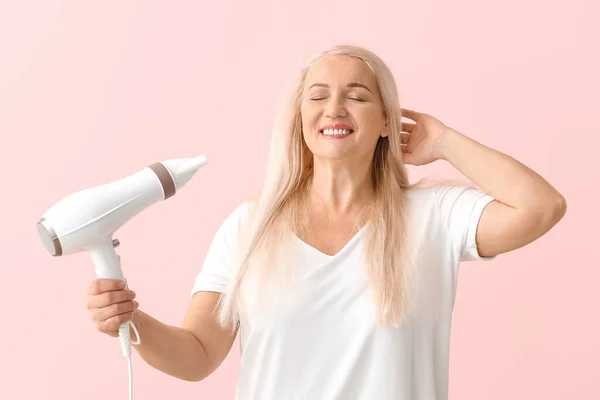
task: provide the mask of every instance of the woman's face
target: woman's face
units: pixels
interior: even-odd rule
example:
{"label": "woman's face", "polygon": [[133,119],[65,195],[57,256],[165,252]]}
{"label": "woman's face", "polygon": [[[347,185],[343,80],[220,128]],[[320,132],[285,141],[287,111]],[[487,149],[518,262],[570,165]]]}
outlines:
{"label": "woman's face", "polygon": [[317,61],[310,69],[306,78],[306,83],[300,108],[303,133],[307,145],[316,158],[338,160],[342,159],[358,162],[371,157],[380,136],[387,136],[386,125],[382,103],[377,83],[367,66],[357,59],[345,56],[326,56]]}

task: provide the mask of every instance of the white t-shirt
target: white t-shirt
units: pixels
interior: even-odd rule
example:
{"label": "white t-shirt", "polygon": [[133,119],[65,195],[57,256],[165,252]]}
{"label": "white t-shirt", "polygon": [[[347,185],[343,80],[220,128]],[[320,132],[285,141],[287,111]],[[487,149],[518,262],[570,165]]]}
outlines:
{"label": "white t-shirt", "polygon": [[[418,254],[420,279],[424,283],[419,292],[423,318],[415,318],[399,328],[384,328],[376,326],[361,255],[364,228],[351,239],[343,249],[333,256],[324,254],[296,237],[295,245],[300,255],[293,266],[301,278],[297,292],[289,293],[291,301],[286,302],[285,310],[256,321],[243,320],[240,327],[241,365],[236,392],[236,400],[352,400],[444,400],[448,399],[449,347],[452,313],[460,261],[495,259],[480,257],[476,248],[475,233],[482,211],[493,198],[476,188],[446,184],[437,186],[408,190],[409,211],[415,234],[413,253]],[[248,216],[248,203],[243,203],[232,212],[217,231],[192,290],[192,295],[198,291],[227,292],[230,279],[232,252],[236,244],[239,225]],[[433,308],[437,317],[431,318]]]}

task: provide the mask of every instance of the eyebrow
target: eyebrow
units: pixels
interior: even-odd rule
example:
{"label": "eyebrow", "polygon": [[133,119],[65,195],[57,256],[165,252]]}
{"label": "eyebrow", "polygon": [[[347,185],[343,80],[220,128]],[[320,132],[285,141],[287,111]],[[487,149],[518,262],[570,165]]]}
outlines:
{"label": "eyebrow", "polygon": [[[348,84],[347,87],[351,88],[354,87],[359,87],[363,88],[367,90],[373,94],[371,90],[366,86],[360,83],[353,82]],[[322,83],[316,83],[312,85],[308,88],[310,89],[313,87],[324,87],[329,88],[329,85]]]}

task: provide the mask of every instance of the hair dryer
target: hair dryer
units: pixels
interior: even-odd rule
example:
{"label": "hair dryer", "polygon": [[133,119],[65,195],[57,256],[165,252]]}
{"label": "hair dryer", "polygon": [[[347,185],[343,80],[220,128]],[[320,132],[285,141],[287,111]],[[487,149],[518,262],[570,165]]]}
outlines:
{"label": "hair dryer", "polygon": [[[200,167],[207,163],[206,157],[202,155],[196,158],[174,159],[155,163],[132,175],[110,183],[76,192],[63,199],[47,210],[37,224],[38,233],[48,252],[53,256],[61,256],[86,251],[90,253],[98,277],[126,281],[121,269],[120,261],[114,248],[120,244],[113,236],[116,230],[131,218],[159,200],[166,200],[180,190],[192,177]],[[140,337],[134,324],[130,321],[119,328],[119,335],[123,354],[128,357],[131,353],[129,324],[133,328],[138,339],[134,344],[140,344]]]}

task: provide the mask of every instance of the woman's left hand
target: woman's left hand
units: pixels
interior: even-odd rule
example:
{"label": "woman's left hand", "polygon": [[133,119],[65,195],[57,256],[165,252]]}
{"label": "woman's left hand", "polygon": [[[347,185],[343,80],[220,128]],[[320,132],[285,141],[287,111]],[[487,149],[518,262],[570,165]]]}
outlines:
{"label": "woman's left hand", "polygon": [[405,164],[420,165],[424,165],[443,158],[441,148],[441,140],[450,128],[437,119],[427,114],[421,113],[407,109],[401,109],[403,116],[416,122],[413,123],[402,122],[402,137],[404,161]]}

